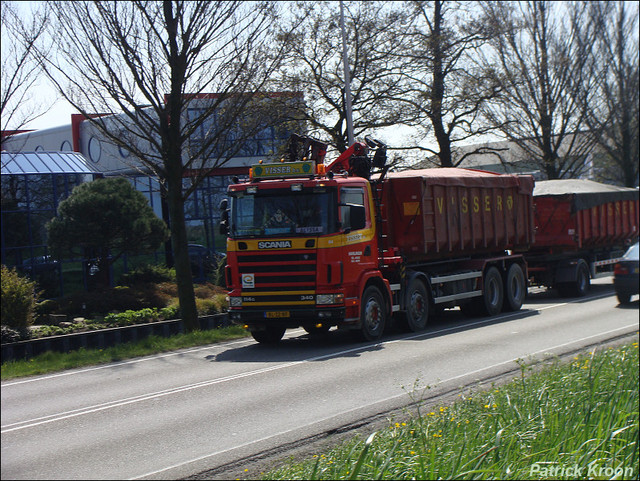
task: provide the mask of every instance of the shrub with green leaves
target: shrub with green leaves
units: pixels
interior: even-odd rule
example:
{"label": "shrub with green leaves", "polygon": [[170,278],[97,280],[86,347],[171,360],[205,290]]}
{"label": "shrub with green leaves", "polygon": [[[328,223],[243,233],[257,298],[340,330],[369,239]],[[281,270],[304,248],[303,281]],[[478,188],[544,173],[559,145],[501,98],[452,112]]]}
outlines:
{"label": "shrub with green leaves", "polygon": [[22,340],[22,335],[16,330],[9,327],[5,325],[0,325],[0,338],[2,344],[16,342]]}
{"label": "shrub with green leaves", "polygon": [[120,285],[127,286],[134,286],[140,284],[153,283],[158,284],[164,282],[175,282],[176,278],[175,270],[162,265],[143,265],[132,270],[124,274],[120,277]]}
{"label": "shrub with green leaves", "polygon": [[210,315],[217,314],[227,311],[227,306],[226,295],[222,294],[215,294],[208,298],[196,298],[196,307],[199,315]]}
{"label": "shrub with green leaves", "polygon": [[35,316],[34,316],[36,324],[49,324],[49,315],[57,312],[60,307],[59,303],[53,299],[46,299],[42,301],[37,303],[35,307]]}
{"label": "shrub with green leaves", "polygon": [[157,321],[158,321],[160,316],[157,308],[145,308],[140,310],[130,310],[120,313],[115,313],[109,314],[104,318],[104,322],[110,324],[114,324],[118,326],[126,326]]}
{"label": "shrub with green leaves", "polygon": [[19,275],[15,269],[10,269],[3,265],[1,267],[1,324],[20,331],[26,330],[33,322],[35,308],[38,297],[36,290],[36,283],[25,277]]}

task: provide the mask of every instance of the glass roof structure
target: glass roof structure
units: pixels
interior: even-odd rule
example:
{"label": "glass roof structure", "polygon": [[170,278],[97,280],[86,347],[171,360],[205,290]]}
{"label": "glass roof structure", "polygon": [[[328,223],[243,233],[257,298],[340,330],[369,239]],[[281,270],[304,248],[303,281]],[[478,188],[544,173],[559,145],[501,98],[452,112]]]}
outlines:
{"label": "glass roof structure", "polygon": [[13,152],[1,151],[1,175],[22,174],[57,174],[76,173],[97,174],[102,173],[90,165],[82,154],[75,152],[65,152],[55,151],[47,152],[43,151],[33,152]]}

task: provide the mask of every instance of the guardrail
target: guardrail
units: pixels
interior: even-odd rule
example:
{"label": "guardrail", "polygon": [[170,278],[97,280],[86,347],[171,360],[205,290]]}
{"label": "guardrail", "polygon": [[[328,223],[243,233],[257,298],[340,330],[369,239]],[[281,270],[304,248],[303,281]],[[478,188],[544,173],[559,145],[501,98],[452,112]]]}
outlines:
{"label": "guardrail", "polygon": [[[183,332],[182,319],[176,319],[114,328],[110,328],[41,338],[1,344],[1,359],[3,363],[9,361],[19,359],[28,359],[47,351],[68,352],[82,348],[92,348],[103,349],[123,343],[141,340],[151,335],[167,337]],[[227,313],[199,317],[200,329],[207,330],[230,325]]]}

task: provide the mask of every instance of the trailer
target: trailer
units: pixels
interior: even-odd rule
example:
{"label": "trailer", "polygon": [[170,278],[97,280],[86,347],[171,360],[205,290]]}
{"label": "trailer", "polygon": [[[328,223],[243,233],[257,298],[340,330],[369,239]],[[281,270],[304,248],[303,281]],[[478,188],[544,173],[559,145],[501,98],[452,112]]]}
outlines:
{"label": "trailer", "polygon": [[530,284],[556,289],[563,296],[584,296],[588,291],[591,279],[612,273],[613,266],[624,253],[628,246],[638,240],[639,222],[639,200],[638,189],[626,188],[580,179],[537,181],[534,190],[535,241],[525,255],[529,268]]}
{"label": "trailer", "polygon": [[[367,340],[377,340],[392,320],[415,332],[424,329],[434,308],[460,306],[466,313],[491,315],[520,309],[526,294],[527,265],[523,255],[534,241],[533,177],[460,169],[430,169],[400,173],[387,173],[385,146],[372,139],[353,145],[326,168],[322,162],[327,146],[310,138],[298,137],[291,147],[289,157],[278,163],[253,165],[249,179],[229,186],[230,204],[224,203],[221,228],[228,235],[226,277],[229,294],[229,314],[231,321],[245,326],[259,343],[278,343],[287,328],[302,327],[312,334],[324,332],[331,327],[356,330]],[[372,159],[368,154],[369,148],[376,149]]]}

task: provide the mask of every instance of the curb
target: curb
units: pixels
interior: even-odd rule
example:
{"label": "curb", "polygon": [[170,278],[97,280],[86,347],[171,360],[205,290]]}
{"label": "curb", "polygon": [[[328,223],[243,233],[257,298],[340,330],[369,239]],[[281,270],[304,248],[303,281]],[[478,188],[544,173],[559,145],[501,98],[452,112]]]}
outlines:
{"label": "curb", "polygon": [[[183,332],[182,319],[176,319],[135,325],[68,334],[2,344],[1,349],[1,363],[19,359],[28,359],[48,351],[63,352],[68,352],[83,348],[94,348],[103,349],[124,343],[137,341],[153,335],[167,337]],[[199,317],[200,329],[207,330],[229,326],[228,314],[219,314]]]}

